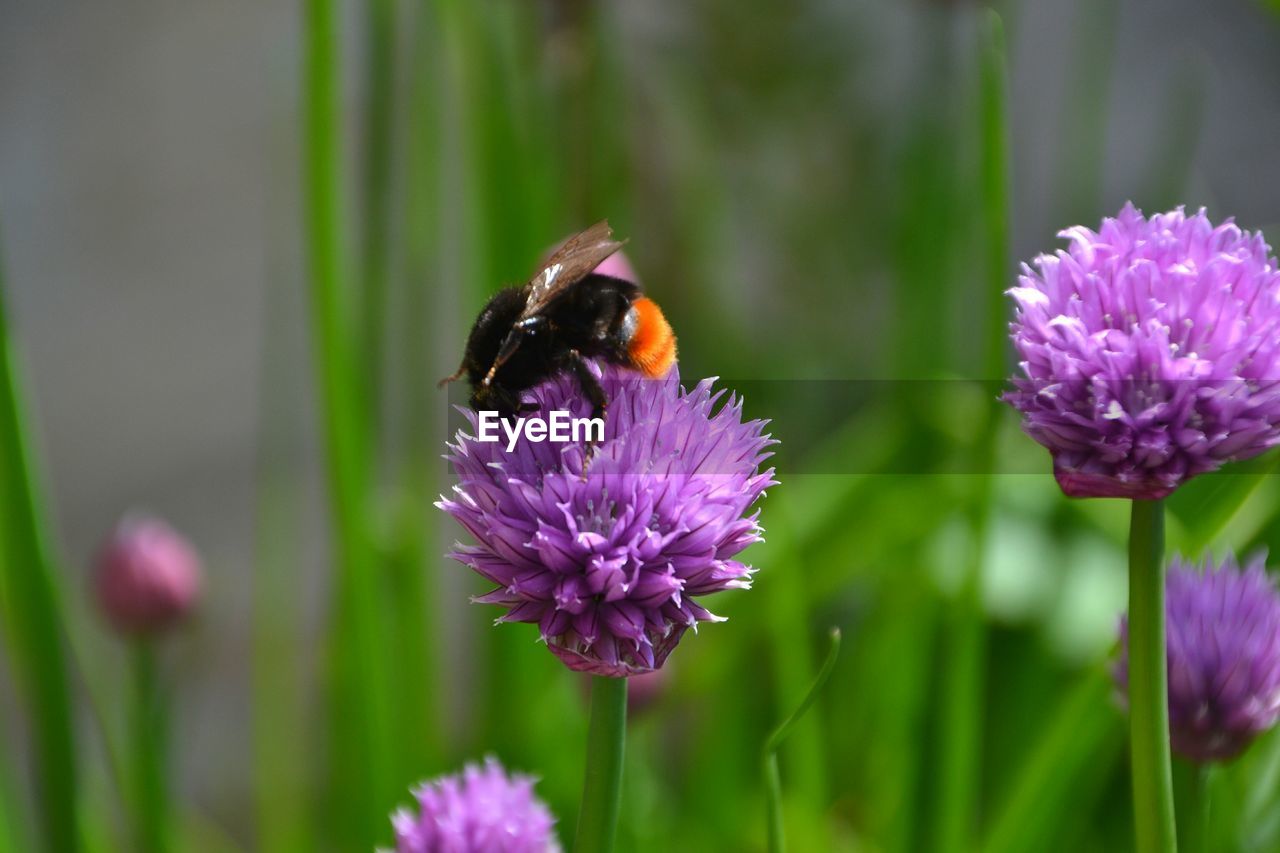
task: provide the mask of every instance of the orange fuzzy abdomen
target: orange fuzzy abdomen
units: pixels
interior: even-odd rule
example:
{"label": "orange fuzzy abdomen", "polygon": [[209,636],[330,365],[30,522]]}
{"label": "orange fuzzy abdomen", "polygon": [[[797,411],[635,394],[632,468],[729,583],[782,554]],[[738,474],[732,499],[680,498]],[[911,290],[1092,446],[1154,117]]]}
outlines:
{"label": "orange fuzzy abdomen", "polygon": [[647,376],[657,378],[665,376],[676,361],[677,348],[674,332],[657,304],[648,298],[639,298],[630,306],[635,310],[637,319],[636,330],[627,344],[627,353],[634,367]]}

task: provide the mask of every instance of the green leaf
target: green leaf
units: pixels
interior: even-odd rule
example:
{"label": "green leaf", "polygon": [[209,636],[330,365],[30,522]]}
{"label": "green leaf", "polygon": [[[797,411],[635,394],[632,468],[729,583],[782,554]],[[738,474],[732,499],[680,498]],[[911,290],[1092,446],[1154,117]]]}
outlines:
{"label": "green leaf", "polygon": [[47,527],[35,459],[31,449],[15,346],[11,334],[5,300],[3,276],[0,270],[0,505],[4,508],[0,515],[0,570],[3,574],[16,669],[22,679],[34,744],[37,798],[46,847],[57,853],[74,853],[81,848],[78,779],[65,637],[62,630],[61,594],[47,535]]}

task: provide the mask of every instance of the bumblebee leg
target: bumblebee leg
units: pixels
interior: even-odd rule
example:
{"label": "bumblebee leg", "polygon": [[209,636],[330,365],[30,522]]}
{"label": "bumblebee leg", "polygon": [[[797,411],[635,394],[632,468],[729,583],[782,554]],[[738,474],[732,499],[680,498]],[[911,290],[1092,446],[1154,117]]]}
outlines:
{"label": "bumblebee leg", "polygon": [[569,352],[569,361],[575,377],[581,389],[593,407],[592,418],[604,418],[608,402],[603,389],[596,378],[587,365],[586,361],[578,350],[572,348]]}
{"label": "bumblebee leg", "polygon": [[[569,352],[569,362],[574,375],[581,389],[593,406],[592,417],[603,419],[606,413],[608,402],[603,389],[589,368],[586,361],[578,350],[572,348]],[[598,442],[592,437],[586,446],[582,479],[586,479],[587,472],[586,467],[594,457]]]}
{"label": "bumblebee leg", "polygon": [[437,384],[437,388],[441,388],[461,378],[466,372],[466,364],[464,360],[455,373],[452,374],[439,380]]}

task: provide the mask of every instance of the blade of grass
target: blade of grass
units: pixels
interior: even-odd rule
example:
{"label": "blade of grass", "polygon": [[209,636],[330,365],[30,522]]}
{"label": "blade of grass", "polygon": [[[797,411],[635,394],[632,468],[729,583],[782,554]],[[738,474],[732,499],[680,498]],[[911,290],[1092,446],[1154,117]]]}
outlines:
{"label": "blade of grass", "polygon": [[314,734],[314,717],[309,712],[306,682],[314,673],[298,663],[312,658],[303,636],[296,570],[303,564],[301,519],[301,487],[291,481],[299,475],[297,436],[304,431],[305,401],[291,379],[296,369],[306,364],[306,342],[300,329],[288,322],[305,308],[298,283],[277,269],[269,269],[265,295],[265,327],[279,331],[266,337],[263,347],[259,400],[255,566],[253,576],[252,640],[254,789],[258,849],[291,853],[304,853],[318,848],[312,836],[313,816],[308,813],[309,776],[318,768],[308,736]]}
{"label": "blade of grass", "polygon": [[1207,548],[1240,512],[1267,478],[1275,473],[1280,463],[1280,456],[1272,455],[1259,462],[1259,471],[1220,473],[1195,479],[1169,498],[1170,510],[1180,524],[1181,530],[1176,549],[1188,555],[1195,555]]}
{"label": "blade of grass", "polygon": [[[19,851],[31,849],[21,825],[21,810],[16,796],[17,789],[15,777],[15,770],[10,764],[7,750],[4,758],[0,759],[0,853],[19,853]],[[0,723],[8,724],[6,719],[0,718]]]}
{"label": "blade of grass", "polygon": [[949,296],[942,283],[951,281],[957,257],[960,198],[957,177],[957,131],[954,105],[960,94],[952,83],[956,69],[953,9],[941,9],[923,19],[920,37],[928,41],[922,50],[924,61],[914,64],[914,73],[919,77],[909,110],[910,134],[895,154],[897,211],[892,220],[889,248],[895,282],[896,317],[894,365],[899,376],[913,378],[931,377],[946,368],[946,351],[942,346],[920,346],[921,341],[946,341],[946,312],[937,309]]}
{"label": "blade of grass", "polygon": [[[924,572],[916,565],[899,566],[902,576],[888,575],[878,591],[875,610],[858,640],[860,664],[856,678],[840,685],[846,712],[866,719],[860,746],[867,756],[862,772],[868,824],[872,837],[886,850],[923,850],[920,791],[922,778],[929,773],[929,760],[926,748],[929,702],[939,618],[938,598],[929,590]],[[865,698],[873,694],[880,700],[868,706]]]}
{"label": "blade of grass", "polygon": [[1275,807],[1280,796],[1280,735],[1273,735],[1257,747],[1251,757],[1258,762],[1242,805],[1243,821],[1245,825],[1258,824],[1264,815],[1278,811]]}
{"label": "blade of grass", "polygon": [[777,754],[785,740],[815,701],[835,666],[841,642],[841,631],[837,628],[832,628],[829,635],[829,648],[823,663],[804,697],[788,717],[777,726],[766,740],[763,750],[763,758],[767,811],[768,833],[768,850],[772,853],[782,853],[785,849],[785,828],[783,814],[781,778],[777,758]]}
{"label": "blade of grass", "polygon": [[[981,597],[981,582],[991,514],[999,401],[993,398],[989,401],[976,448],[973,493],[967,510],[971,547],[960,590],[943,624],[946,654],[943,693],[945,704],[940,716],[936,849],[947,851],[971,849],[982,786],[981,766],[986,643],[985,617]],[[981,226],[984,270],[983,302],[987,307],[987,327],[984,367],[985,378],[994,379],[1004,373],[1005,351],[1004,337],[1000,332],[1006,312],[1004,296],[1009,258],[1009,180],[1006,66],[1003,28],[999,14],[989,10],[979,45],[980,186]]]}
{"label": "blade of grass", "polygon": [[[809,634],[810,602],[806,578],[806,556],[791,532],[795,525],[791,520],[803,514],[805,510],[792,501],[780,501],[770,507],[771,517],[769,539],[760,549],[759,564],[769,567],[787,567],[764,576],[760,582],[768,598],[767,615],[775,672],[775,703],[778,708],[796,707],[807,693],[813,681],[816,670],[810,645],[805,639]],[[820,723],[815,717],[801,721],[792,735],[793,743],[786,760],[792,780],[790,787],[797,798],[810,803],[821,804],[826,802],[826,771]]]}
{"label": "blade of grass", "polygon": [[431,350],[457,334],[456,307],[448,304],[453,295],[441,293],[441,266],[435,258],[439,250],[442,130],[439,85],[439,28],[432,4],[417,4],[408,63],[405,134],[405,189],[402,195],[404,228],[403,267],[394,279],[396,302],[394,389],[405,400],[398,420],[403,448],[393,478],[401,497],[388,572],[396,604],[398,670],[414,674],[398,688],[396,726],[398,732],[418,731],[403,751],[411,775],[422,777],[438,765],[442,748],[443,710],[439,701],[440,649],[455,647],[441,635],[432,606],[440,587],[433,582],[439,561],[432,503],[440,488],[434,475],[440,466],[433,465],[445,437],[434,403],[438,400],[431,378],[452,369],[457,350],[448,352],[449,367],[436,371],[438,353]]}
{"label": "blade of grass", "polygon": [[1033,849],[1047,849],[1064,822],[1082,818],[1076,802],[1094,790],[1119,761],[1123,739],[1122,720],[1109,701],[1111,686],[1108,674],[1100,668],[1089,672],[1060,705],[1060,710],[1043,726],[1043,734],[1012,782],[987,831],[981,849],[985,853],[1011,853]]}
{"label": "blade of grass", "polygon": [[[25,817],[17,799],[17,777],[18,773],[6,735],[14,730],[8,712],[7,692],[9,688],[7,664],[0,662],[0,748],[0,782],[0,851],[7,852],[28,849],[23,843],[23,827],[21,822]],[[0,645],[12,646],[15,641],[11,634],[12,620],[6,582],[6,573],[0,570]],[[3,527],[0,525],[0,555],[6,554]]]}
{"label": "blade of grass", "polygon": [[21,677],[33,735],[37,774],[36,785],[40,822],[47,848],[58,853],[76,853],[81,843],[76,745],[65,642],[61,627],[61,595],[48,537],[36,464],[30,441],[15,346],[9,326],[2,266],[0,257],[0,479],[3,533],[0,538],[4,551],[0,558],[10,609],[15,669]]}
{"label": "blade of grass", "polygon": [[288,567],[300,565],[297,549],[289,544],[298,541],[291,507],[297,500],[279,471],[263,470],[259,479],[258,540],[254,580],[253,626],[253,732],[257,838],[260,849],[292,853],[316,850],[309,831],[311,820],[306,804],[309,748],[305,737],[311,728],[303,682],[304,672],[299,662],[308,659],[298,623],[297,584]]}
{"label": "blade of grass", "polygon": [[351,294],[345,288],[348,272],[342,225],[341,134],[337,9],[334,0],[308,0],[305,7],[304,136],[305,247],[311,291],[313,340],[322,419],[334,546],[336,623],[332,632],[334,764],[330,785],[339,848],[367,848],[386,832],[386,813],[395,801],[392,750],[387,710],[384,644],[380,641],[381,623],[377,610],[378,581],[367,516],[368,452],[354,370]]}
{"label": "blade of grass", "polygon": [[[395,751],[395,783],[401,789],[422,778],[434,764],[438,728],[434,707],[436,669],[431,655],[428,575],[425,561],[429,546],[429,466],[422,442],[434,432],[418,415],[426,389],[435,390],[424,375],[423,326],[429,319],[422,296],[431,276],[417,257],[410,262],[416,273],[407,283],[407,294],[394,287],[394,189],[403,177],[409,177],[405,238],[413,252],[432,239],[414,229],[430,227],[422,223],[421,206],[437,201],[432,190],[419,197],[424,166],[424,153],[437,150],[434,140],[421,138],[431,132],[435,98],[429,96],[435,77],[425,60],[434,53],[429,4],[419,4],[411,47],[412,99],[401,105],[397,96],[399,3],[395,0],[366,0],[366,72],[367,106],[364,131],[364,204],[361,381],[370,437],[387,437],[396,423],[383,423],[398,390],[407,389],[409,416],[406,452],[369,460],[373,471],[390,461],[402,464],[389,473],[395,495],[386,518],[380,519],[380,560],[384,573],[383,600],[395,671],[403,675],[392,682],[391,723],[395,732],[415,735],[399,738],[404,747]],[[412,382],[385,388],[395,330],[388,322],[393,297],[408,296],[394,308],[405,312],[414,326],[403,331],[412,362],[394,378],[407,374]],[[410,142],[404,165],[416,173],[396,173],[398,142],[404,137]],[[397,108],[407,106],[405,128],[396,120]]]}

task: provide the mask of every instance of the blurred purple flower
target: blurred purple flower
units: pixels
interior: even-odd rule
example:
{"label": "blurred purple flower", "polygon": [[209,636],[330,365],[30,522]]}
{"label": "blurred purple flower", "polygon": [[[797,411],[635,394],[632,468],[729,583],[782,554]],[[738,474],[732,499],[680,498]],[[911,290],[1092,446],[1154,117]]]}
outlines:
{"label": "blurred purple flower", "polygon": [[96,559],[94,585],[99,607],[116,630],[124,634],[137,635],[158,633],[181,621],[195,605],[201,591],[202,575],[199,557],[188,541],[162,520],[147,516],[133,516],[121,521],[101,547]]}
{"label": "blurred purple flower", "polygon": [[[496,590],[475,600],[509,608],[498,622],[536,622],[543,640],[570,669],[620,677],[658,670],[686,630],[702,621],[723,621],[696,603],[695,597],[749,585],[753,569],[733,558],[760,537],[761,529],[750,508],[773,482],[773,470],[758,471],[771,442],[761,421],[743,422],[741,401],[732,397],[716,410],[724,391],[713,392],[710,379],[685,392],[675,369],[664,380],[647,380],[621,368],[593,366],[610,401],[603,438],[588,461],[583,443],[534,443],[523,438],[510,454],[501,442],[481,442],[460,432],[449,456],[459,480],[453,495],[437,504],[465,526],[478,545],[457,545],[451,555],[497,585]],[[560,376],[534,389],[529,395],[543,413],[560,410],[585,418],[591,409],[572,377]],[[474,430],[476,413],[465,411]]]}
{"label": "blurred purple flower", "polygon": [[1104,219],[1098,233],[1079,226],[1059,233],[1071,243],[1066,250],[1036,258],[1033,269],[1024,265],[1018,286],[1008,291],[1018,305],[1011,333],[1023,370],[1004,399],[1023,413],[1023,430],[1052,453],[1057,481],[1068,496],[1156,499],[1167,495],[1190,477],[1217,469],[1225,462],[1253,457],[1280,442],[1280,272],[1261,235],[1242,231],[1229,220],[1216,228],[1201,211],[1188,217],[1182,208],[1147,219],[1130,204],[1115,219]]}
{"label": "blurred purple flower", "polygon": [[461,774],[446,776],[421,785],[414,792],[419,812],[401,809],[392,816],[397,853],[558,853],[560,847],[553,832],[554,820],[549,810],[533,793],[534,779],[518,774],[508,775],[496,759],[489,757],[482,766],[467,765]]}
{"label": "blurred purple flower", "polygon": [[[1261,733],[1273,726],[1280,717],[1280,596],[1265,569],[1265,555],[1257,555],[1242,572],[1234,556],[1228,555],[1217,568],[1209,558],[1195,568],[1179,558],[1173,561],[1166,580],[1168,683],[1171,746],[1175,752],[1196,762],[1227,761],[1237,756]],[[1128,692],[1127,618],[1121,618],[1121,653],[1113,672],[1123,698]]]}

